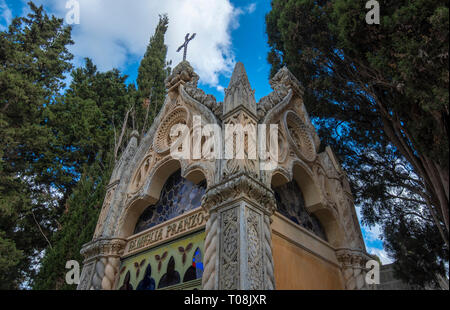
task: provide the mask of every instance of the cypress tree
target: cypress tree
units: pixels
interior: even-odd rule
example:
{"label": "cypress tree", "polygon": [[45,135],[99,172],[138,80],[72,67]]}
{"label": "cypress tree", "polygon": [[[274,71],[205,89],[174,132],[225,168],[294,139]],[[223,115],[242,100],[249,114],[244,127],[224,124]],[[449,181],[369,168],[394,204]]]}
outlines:
{"label": "cypress tree", "polygon": [[47,107],[54,102],[63,86],[64,74],[71,69],[70,61],[72,57],[67,48],[71,42],[71,28],[63,25],[63,20],[46,14],[42,6],[38,7],[29,1],[31,12],[27,17],[14,18],[7,31],[0,32],[0,249],[0,289],[14,289],[29,281],[34,275],[34,265],[40,251],[49,245],[49,237],[55,225],[53,214],[56,207],[53,184],[60,183],[64,178],[64,172],[58,162],[58,157],[49,146],[55,144],[55,138],[52,131],[46,124],[45,112]]}
{"label": "cypress tree", "polygon": [[[428,271],[444,273],[440,260],[448,260],[448,235],[449,231],[448,172],[448,121],[449,115],[448,68],[449,26],[448,1],[436,0],[399,1],[395,0],[380,1],[381,20],[379,25],[369,25],[366,21],[365,1],[333,0],[272,0],[272,9],[266,16],[266,30],[271,50],[267,58],[272,67],[271,76],[285,64],[305,87],[305,104],[323,139],[322,145],[331,145],[349,174],[357,203],[362,207],[363,223],[370,225],[379,224],[384,227],[387,249],[392,257],[403,260],[404,268],[402,274],[407,281],[420,278],[423,283],[434,280],[434,275]],[[429,269],[421,265],[422,274],[418,276],[418,269],[411,265],[425,247],[432,253],[426,257]],[[414,223],[414,233],[407,234],[404,227]],[[438,242],[434,245],[420,245],[419,240]],[[410,248],[400,254],[399,242]],[[410,252],[411,260],[402,259]],[[409,265],[411,272],[405,272]]]}
{"label": "cypress tree", "polygon": [[143,115],[149,114],[149,120],[145,123],[145,119],[141,119],[142,125],[146,123],[142,131],[144,132],[147,130],[158,113],[164,101],[166,93],[165,84],[165,80],[171,71],[169,65],[166,61],[167,47],[164,42],[165,34],[167,30],[169,21],[167,15],[160,15],[158,24],[153,35],[150,39],[146,52],[140,64],[138,71],[137,83],[138,87],[138,106],[141,102],[145,112]]}
{"label": "cypress tree", "polygon": [[74,260],[80,264],[80,269],[82,266],[83,258],[80,252],[82,245],[90,241],[94,232],[99,214],[105,194],[105,188],[108,183],[111,171],[111,165],[107,164],[105,168],[98,160],[85,169],[71,196],[66,203],[66,210],[60,219],[61,225],[61,229],[53,236],[52,240],[53,248],[47,248],[46,253],[42,261],[40,270],[33,282],[33,289],[48,290],[72,290],[76,289],[76,285],[68,285],[65,280],[65,275],[68,271],[65,267],[67,261]]}
{"label": "cypress tree", "polygon": [[[69,179],[74,182],[73,189],[65,204],[66,212],[61,217],[59,230],[54,233],[51,240],[53,247],[47,249],[38,275],[33,284],[33,289],[75,289],[76,285],[66,285],[65,280],[65,263],[70,260],[76,260],[81,264],[83,259],[79,253],[83,244],[91,241],[110,176],[115,163],[120,155],[120,147],[125,146],[131,130],[140,130],[144,134],[164,101],[165,95],[165,86],[164,82],[169,70],[165,60],[167,48],[164,42],[164,35],[167,29],[168,21],[167,16],[161,16],[157,27],[148,47],[139,69],[137,90],[133,84],[125,85],[126,76],[121,76],[117,70],[100,73],[90,59],[86,59],[86,66],[72,71],[72,83],[62,98],[50,107],[47,112],[48,125],[55,133],[62,162],[70,164]],[[151,95],[151,105],[146,105],[144,101]],[[120,140],[122,126],[124,139]]]}
{"label": "cypress tree", "polygon": [[64,150],[60,159],[67,164],[67,171],[74,183],[70,194],[64,204],[64,212],[59,220],[59,229],[52,234],[51,241],[53,246],[47,248],[38,274],[33,283],[33,289],[75,289],[76,285],[69,285],[65,283],[65,263],[70,260],[76,260],[82,265],[83,260],[80,254],[82,245],[91,241],[105,194],[105,188],[108,184],[114,163],[114,152],[117,133],[127,109],[131,104],[129,100],[129,89],[125,83],[126,77],[121,75],[116,69],[104,73],[98,72],[96,67],[90,59],[86,59],[86,67],[78,68],[72,72],[72,82],[64,97],[50,107],[48,113],[48,124],[54,132],[57,138],[57,145]]}
{"label": "cypress tree", "polygon": [[[75,289],[65,284],[65,263],[69,260],[83,261],[79,254],[82,244],[91,241],[111,171],[132,130],[139,129],[145,133],[164,100],[165,92],[164,81],[170,69],[165,61],[167,48],[163,42],[168,23],[168,17],[162,15],[139,69],[138,90],[132,85],[125,85],[126,78],[116,69],[101,74],[89,58],[84,67],[73,70],[71,85],[63,95],[59,95],[64,86],[64,74],[72,68],[70,62],[73,57],[67,50],[67,45],[71,44],[71,27],[63,25],[63,20],[47,16],[42,8],[29,2],[32,13],[25,17],[15,18],[7,31],[0,32],[0,248],[0,289],[31,287],[38,289]],[[151,96],[151,106],[147,109],[143,99]]]}

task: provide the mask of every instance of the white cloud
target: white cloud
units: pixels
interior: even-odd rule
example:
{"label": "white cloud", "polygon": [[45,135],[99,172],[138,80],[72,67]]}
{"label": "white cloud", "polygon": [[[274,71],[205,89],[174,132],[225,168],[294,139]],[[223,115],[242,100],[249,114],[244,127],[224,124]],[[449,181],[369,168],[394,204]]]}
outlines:
{"label": "white cloud", "polygon": [[384,248],[380,248],[367,245],[367,243],[372,243],[377,241],[381,241],[380,235],[382,234],[381,226],[377,224],[370,228],[361,224],[361,220],[362,216],[360,212],[361,212],[361,208],[357,207],[356,209],[357,217],[362,230],[364,231],[364,240],[366,244],[366,250],[369,254],[373,254],[378,256],[383,264],[389,264],[394,262],[387,254]]}
{"label": "white cloud", "polygon": [[0,12],[1,10],[0,17],[0,30],[6,30],[9,24],[11,23],[12,19],[12,13],[11,11],[4,0],[0,0]]}
{"label": "white cloud", "polygon": [[252,14],[255,11],[256,7],[256,3],[252,3],[245,7],[243,7],[235,8],[231,19],[230,26],[232,30],[236,29],[240,26],[239,21],[239,17],[242,15],[248,14]]}
{"label": "white cloud", "polygon": [[381,240],[380,235],[382,234],[380,225],[376,225],[370,228],[369,228],[366,226],[364,226],[366,241],[371,242],[378,241],[376,240]]}
{"label": "white cloud", "polygon": [[357,218],[361,228],[362,229],[364,230],[364,236],[366,243],[369,242],[373,242],[378,240],[381,241],[380,235],[381,236],[382,234],[382,228],[379,224],[375,224],[375,225],[369,228],[368,226],[363,225],[361,221],[362,219],[361,208],[357,206],[356,209]]}
{"label": "white cloud", "polygon": [[393,260],[389,257],[384,249],[381,249],[372,247],[368,247],[367,250],[368,253],[375,255],[377,255],[380,259],[383,265],[389,264],[393,263]]}
{"label": "white cloud", "polygon": [[[73,39],[75,43],[71,50],[76,55],[76,64],[80,65],[84,57],[91,57],[100,70],[107,70],[115,67],[122,69],[143,56],[150,37],[153,33],[157,23],[159,14],[167,13],[169,17],[169,26],[166,36],[166,43],[168,47],[168,60],[172,60],[175,66],[182,58],[182,53],[176,53],[176,49],[182,44],[186,33],[197,33],[196,38],[189,43],[187,58],[200,76],[201,82],[217,88],[220,74],[230,75],[235,62],[231,44],[231,31],[239,26],[238,19],[240,15],[253,12],[257,6],[252,4],[243,9],[233,7],[229,0],[191,0],[187,1],[179,0],[154,1],[142,0],[78,0],[80,4],[80,24],[73,26]],[[36,0],[39,4],[43,3],[46,10],[60,17],[64,17],[68,11],[65,7],[65,1],[57,0]]]}
{"label": "white cloud", "polygon": [[254,12],[256,9],[256,3],[252,3],[246,7],[246,11],[250,14]]}

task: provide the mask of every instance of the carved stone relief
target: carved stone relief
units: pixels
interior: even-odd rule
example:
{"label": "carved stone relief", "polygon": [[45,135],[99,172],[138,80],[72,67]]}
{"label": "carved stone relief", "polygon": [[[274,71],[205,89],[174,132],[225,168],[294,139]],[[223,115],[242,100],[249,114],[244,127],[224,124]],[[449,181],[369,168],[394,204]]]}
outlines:
{"label": "carved stone relief", "polygon": [[157,153],[161,154],[165,154],[169,152],[171,145],[175,146],[177,142],[182,140],[175,138],[171,137],[170,133],[173,126],[179,124],[190,126],[190,113],[185,107],[181,107],[181,106],[176,108],[168,115],[164,118],[159,127],[156,133],[154,141],[154,148]]}
{"label": "carved stone relief", "polygon": [[118,185],[114,186],[108,190],[100,213],[99,218],[96,229],[94,234],[94,238],[101,236],[103,228],[103,226],[107,216],[110,209],[111,201],[117,187],[117,186]]}
{"label": "carved stone relief", "polygon": [[230,290],[239,289],[239,241],[240,237],[239,232],[239,208],[232,208],[221,213],[221,229],[222,231],[220,249],[221,253],[220,258],[221,258],[220,267],[220,289]]}
{"label": "carved stone relief", "polygon": [[[234,174],[238,172],[246,172],[252,175],[258,174],[259,170],[257,167],[257,159],[250,159],[252,150],[249,149],[250,142],[249,141],[252,135],[256,140],[254,142],[254,158],[257,158],[257,125],[254,119],[245,112],[243,111],[239,111],[227,119],[226,124],[234,126],[241,126],[245,131],[246,127],[250,130],[254,129],[254,135],[250,132],[244,131],[243,138],[244,139],[243,143],[237,143],[238,138],[233,135],[228,134],[226,139],[233,139],[232,143],[234,152],[233,159],[228,159],[225,161],[224,174],[226,176]],[[243,151],[244,159],[236,159],[240,151]],[[225,144],[229,141],[225,140]],[[240,150],[243,146],[244,150]],[[225,135],[227,132],[225,128]]]}
{"label": "carved stone relief", "polygon": [[89,290],[90,288],[91,279],[93,275],[95,264],[95,262],[90,262],[92,263],[85,264],[83,267],[82,274],[81,272],[80,282],[77,288],[79,290]]}
{"label": "carved stone relief", "polygon": [[300,158],[309,162],[313,162],[316,158],[316,151],[314,141],[308,128],[303,122],[299,116],[292,111],[287,111],[284,115],[284,125],[296,153]]}
{"label": "carved stone relief", "polygon": [[261,215],[247,207],[246,209],[247,225],[247,234],[248,262],[249,284],[249,288],[253,290],[260,290],[264,289],[264,275],[263,271],[264,271],[262,258],[263,258],[262,252],[262,248],[261,225]]}
{"label": "carved stone relief", "polygon": [[149,175],[150,171],[154,164],[153,160],[154,156],[151,152],[142,162],[141,164],[134,175],[134,176],[130,185],[130,192],[133,193],[137,192],[144,184],[146,179]]}

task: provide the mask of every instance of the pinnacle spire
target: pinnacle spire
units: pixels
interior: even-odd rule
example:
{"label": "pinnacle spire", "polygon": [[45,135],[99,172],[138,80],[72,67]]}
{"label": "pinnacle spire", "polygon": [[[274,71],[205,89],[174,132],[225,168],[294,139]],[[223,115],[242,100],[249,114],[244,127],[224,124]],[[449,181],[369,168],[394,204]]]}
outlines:
{"label": "pinnacle spire", "polygon": [[247,76],[245,68],[242,62],[237,62],[233,71],[228,88],[229,88],[234,85],[241,84],[246,88],[250,88],[250,84]]}
{"label": "pinnacle spire", "polygon": [[248,79],[246,71],[242,62],[237,62],[230,80],[229,86],[225,91],[224,107],[223,111],[224,115],[235,109],[239,107],[244,107],[256,115],[256,102],[254,96],[254,90],[252,90],[250,83]]}

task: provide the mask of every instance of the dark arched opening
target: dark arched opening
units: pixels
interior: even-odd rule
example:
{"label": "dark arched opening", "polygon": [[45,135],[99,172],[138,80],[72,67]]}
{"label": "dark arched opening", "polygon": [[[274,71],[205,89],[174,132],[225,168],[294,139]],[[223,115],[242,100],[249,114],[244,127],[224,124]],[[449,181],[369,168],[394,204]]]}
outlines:
{"label": "dark arched opening", "polygon": [[138,233],[145,230],[197,208],[201,206],[201,200],[206,190],[206,180],[196,184],[181,176],[181,170],[178,170],[168,178],[162,189],[159,200],[155,204],[148,206],[140,216],[135,227],[134,234]]}
{"label": "dark arched opening", "polygon": [[316,216],[308,212],[305,206],[305,201],[301,190],[297,184],[295,180],[273,188],[277,205],[277,211],[290,220],[311,232],[327,242],[327,237],[324,228]]}

